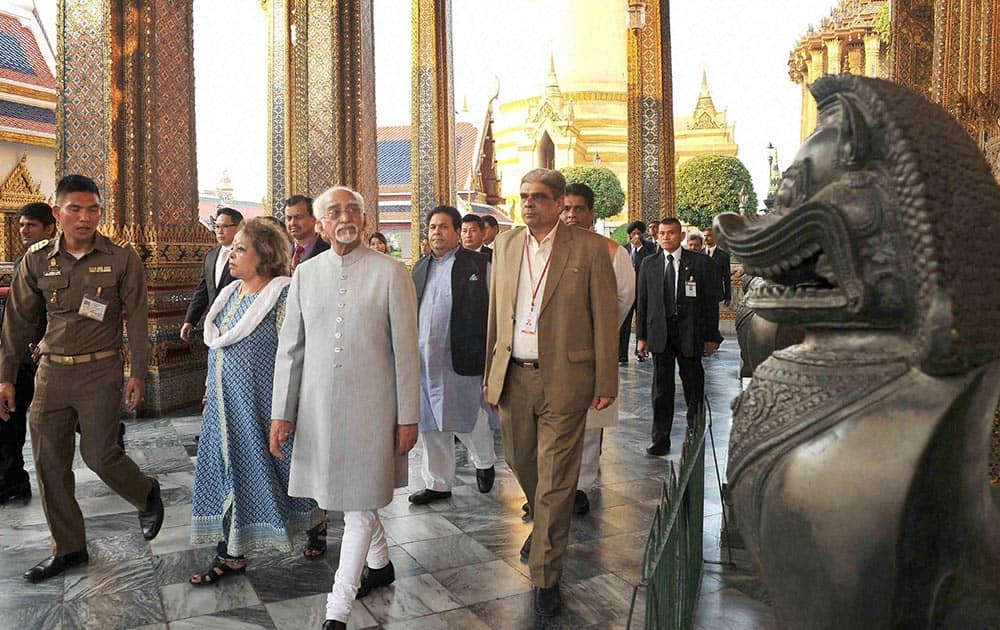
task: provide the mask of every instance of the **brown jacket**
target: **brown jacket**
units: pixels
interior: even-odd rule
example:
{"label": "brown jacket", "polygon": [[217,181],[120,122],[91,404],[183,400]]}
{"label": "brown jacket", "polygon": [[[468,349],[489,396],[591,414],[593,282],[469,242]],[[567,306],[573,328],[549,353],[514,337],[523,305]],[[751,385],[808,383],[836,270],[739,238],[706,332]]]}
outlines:
{"label": "brown jacket", "polygon": [[[546,400],[553,413],[569,413],[586,409],[595,396],[616,397],[618,388],[617,354],[618,350],[618,331],[616,307],[616,282],[605,239],[591,232],[575,227],[559,226],[553,243],[552,256],[537,320],[539,360]],[[487,344],[485,383],[488,387],[488,402],[497,405],[502,394],[513,344],[515,310],[527,228],[519,227],[499,235],[494,243]]]}

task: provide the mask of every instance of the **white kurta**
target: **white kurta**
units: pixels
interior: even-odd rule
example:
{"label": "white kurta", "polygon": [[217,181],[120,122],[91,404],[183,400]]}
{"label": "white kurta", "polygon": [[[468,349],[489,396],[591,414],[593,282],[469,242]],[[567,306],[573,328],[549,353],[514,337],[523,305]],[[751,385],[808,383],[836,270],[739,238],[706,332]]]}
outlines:
{"label": "white kurta", "polygon": [[[636,282],[635,273],[628,250],[623,247],[618,247],[612,260],[612,265],[616,279],[618,326],[621,327],[633,304],[635,299]],[[617,397],[610,406],[600,411],[592,409],[588,410],[587,421],[586,425],[587,429],[612,427],[618,425],[619,402]]]}
{"label": "white kurta", "polygon": [[342,258],[331,249],[297,265],[293,277],[276,355],[272,418],[296,422],[289,487],[290,496],[314,498],[323,509],[340,511],[377,509],[391,502],[394,487],[407,486],[407,458],[394,456],[396,424],[417,424],[420,412],[420,382],[415,288],[405,267],[398,261],[361,246]]}

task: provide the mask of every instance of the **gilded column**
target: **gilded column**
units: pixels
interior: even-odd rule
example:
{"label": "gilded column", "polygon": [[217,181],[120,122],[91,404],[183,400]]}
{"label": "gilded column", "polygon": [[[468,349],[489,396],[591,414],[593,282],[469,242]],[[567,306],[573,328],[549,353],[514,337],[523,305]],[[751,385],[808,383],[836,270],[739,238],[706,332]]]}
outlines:
{"label": "gilded column", "polygon": [[332,185],[343,184],[358,190],[365,198],[371,229],[378,225],[378,187],[377,178],[374,61],[373,0],[269,0],[267,4],[269,31],[270,124],[269,149],[269,206],[275,215],[281,215],[284,199],[293,194],[316,195]]}
{"label": "gilded column", "polygon": [[817,105],[809,90],[808,86],[825,74],[824,59],[824,50],[819,48],[809,50],[809,56],[807,60],[807,74],[806,79],[802,86],[803,93],[802,112],[800,135],[803,140],[813,131],[816,125],[817,113]]}
{"label": "gilded column", "polygon": [[629,219],[647,221],[676,214],[675,159],[672,96],[671,44],[668,0],[654,0],[646,3],[646,22],[644,28],[632,30],[628,38],[628,204]]}
{"label": "gilded column", "polygon": [[451,31],[451,0],[412,0],[411,31],[412,56],[411,109],[411,167],[412,171],[411,222],[412,260],[418,259],[420,243],[426,232],[423,218],[430,209],[439,204],[455,205],[455,175],[454,156],[455,150],[453,69]]}
{"label": "gilded column", "polygon": [[145,266],[149,292],[151,353],[146,392],[146,411],[156,414],[199,401],[204,382],[205,348],[200,343],[192,347],[179,341],[178,331],[201,268],[201,260],[212,244],[211,235],[197,224],[197,179],[195,149],[192,12],[192,0],[149,0],[139,3],[122,0],[59,0],[57,44],[57,176],[78,172],[96,178],[106,202],[103,231],[114,239],[127,241],[137,250]]}
{"label": "gilded column", "polygon": [[879,57],[881,42],[878,35],[874,33],[864,35],[864,76],[879,78],[881,70],[879,62]]}
{"label": "gilded column", "polygon": [[930,98],[933,68],[934,40],[934,0],[911,0],[907,2],[891,2],[889,58],[891,66],[889,78],[893,81],[916,91]]}
{"label": "gilded column", "polygon": [[836,38],[824,41],[827,53],[827,67],[826,74],[836,75],[841,73],[841,60],[842,56],[841,47],[841,41]]}

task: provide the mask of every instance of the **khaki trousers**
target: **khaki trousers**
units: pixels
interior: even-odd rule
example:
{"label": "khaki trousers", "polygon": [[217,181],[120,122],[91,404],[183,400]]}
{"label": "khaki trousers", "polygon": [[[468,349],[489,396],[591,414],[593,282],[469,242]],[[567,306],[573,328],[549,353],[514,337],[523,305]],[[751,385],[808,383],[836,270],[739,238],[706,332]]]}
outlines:
{"label": "khaki trousers", "polygon": [[530,367],[521,367],[511,363],[507,373],[504,391],[499,402],[501,429],[506,460],[524,491],[534,522],[529,565],[532,582],[539,587],[552,587],[559,581],[562,571],[562,557],[568,543],[572,507],[580,469],[587,410],[558,414],[551,411],[546,401],[540,370]]}
{"label": "khaki trousers", "polygon": [[152,482],[123,451],[117,443],[123,386],[123,361],[117,356],[72,366],[57,365],[43,356],[36,376],[34,397],[29,413],[31,441],[42,505],[52,538],[54,555],[63,555],[85,549],[86,541],[83,515],[75,498],[75,479],[72,467],[75,451],[75,426],[80,425],[80,452],[85,463],[109,486],[139,510],[145,509]]}

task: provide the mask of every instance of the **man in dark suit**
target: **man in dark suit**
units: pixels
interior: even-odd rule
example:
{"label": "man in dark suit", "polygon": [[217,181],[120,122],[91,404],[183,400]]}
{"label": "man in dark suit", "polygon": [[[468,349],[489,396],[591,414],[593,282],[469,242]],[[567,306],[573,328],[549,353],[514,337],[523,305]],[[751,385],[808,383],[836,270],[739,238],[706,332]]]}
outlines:
{"label": "man in dark suit", "polygon": [[488,280],[490,268],[485,256],[460,246],[461,215],[455,207],[443,205],[433,208],[427,218],[427,231],[432,254],[423,257],[415,264],[412,272],[418,303],[419,348],[421,363],[421,392],[420,437],[423,452],[421,475],[426,488],[409,496],[409,502],[420,505],[449,498],[455,481],[455,437],[465,445],[476,471],[478,491],[488,493],[494,484],[496,459],[493,434],[485,415],[480,416],[482,401],[482,378],[486,357],[486,333],[489,302]]}
{"label": "man in dark suit", "polygon": [[328,249],[330,245],[320,238],[316,230],[317,222],[313,212],[312,198],[302,195],[294,195],[285,201],[284,220],[286,229],[293,242],[291,262],[293,270],[300,263]]}
{"label": "man in dark suit", "polygon": [[491,215],[483,215],[482,219],[485,227],[484,232],[484,245],[491,248],[495,238],[499,235],[500,229],[497,219]]}
{"label": "man in dark suit", "polygon": [[722,284],[722,289],[720,298],[728,308],[732,304],[731,292],[731,258],[728,252],[718,247],[715,241],[713,231],[711,226],[706,226],[702,231],[704,235],[705,245],[702,252],[710,257],[716,265],[720,273]]}
{"label": "man in dark suit", "polygon": [[[32,353],[27,353],[19,365],[15,387],[15,408],[7,422],[0,421],[0,506],[12,500],[26,500],[32,497],[28,473],[24,469],[23,451],[27,428],[27,412],[34,395],[34,381],[37,365]],[[54,237],[56,232],[56,222],[51,208],[46,202],[35,202],[23,206],[19,212],[19,232],[23,245],[28,248]],[[37,345],[44,335],[46,328],[46,312],[42,310],[32,345]],[[24,254],[15,261],[15,274]]]}
{"label": "man in dark suit", "polygon": [[[633,221],[627,226],[628,244],[624,246],[629,252],[633,268],[637,278],[642,261],[649,256],[655,254],[656,250],[654,243],[643,238],[648,228],[643,221]],[[619,330],[619,341],[618,360],[620,365],[627,365],[629,344],[632,328],[632,322],[635,306],[634,302]],[[638,360],[645,360],[642,356]]]}
{"label": "man in dark suit", "polygon": [[202,273],[197,288],[189,306],[180,333],[181,339],[186,342],[190,341],[192,331],[214,300],[219,290],[234,280],[228,269],[228,260],[234,238],[243,219],[242,214],[235,209],[223,207],[217,210],[214,222],[215,233],[219,246],[209,251],[204,260]]}
{"label": "man in dark suit", "polygon": [[462,217],[461,232],[461,243],[464,248],[468,250],[481,253],[487,256],[487,260],[492,261],[493,250],[489,247],[484,245],[485,227],[482,217],[472,213],[469,213]]}
{"label": "man in dark suit", "polygon": [[704,397],[704,372],[701,362],[702,355],[711,356],[723,340],[718,325],[720,284],[717,269],[707,256],[682,251],[681,244],[685,236],[678,219],[670,217],[662,220],[659,227],[659,242],[661,249],[656,255],[646,258],[641,266],[638,281],[636,337],[638,353],[643,356],[652,351],[654,364],[652,391],[653,407],[652,440],[646,451],[651,455],[666,455],[670,449],[670,435],[673,419],[675,387],[674,378],[674,361],[678,363],[687,409],[687,422],[689,427],[694,425]]}

